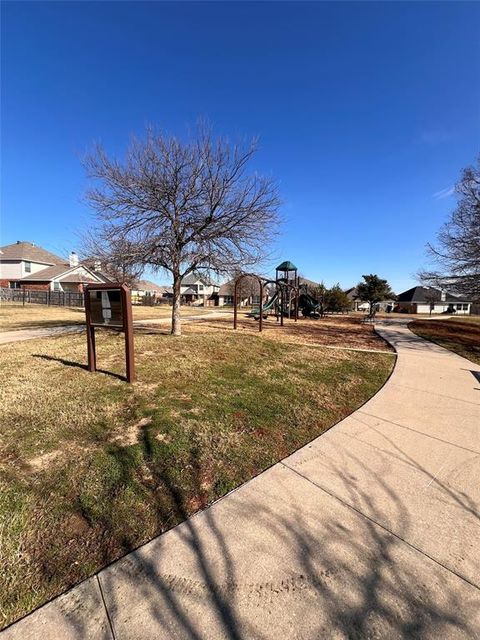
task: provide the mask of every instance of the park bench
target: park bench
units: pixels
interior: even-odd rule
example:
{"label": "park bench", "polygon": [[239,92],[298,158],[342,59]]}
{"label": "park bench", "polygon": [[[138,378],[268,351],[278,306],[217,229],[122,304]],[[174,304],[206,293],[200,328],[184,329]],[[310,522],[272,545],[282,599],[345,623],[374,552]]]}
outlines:
{"label": "park bench", "polygon": [[368,322],[372,323],[375,321],[376,311],[373,311],[369,313],[362,318],[362,323],[366,323]]}

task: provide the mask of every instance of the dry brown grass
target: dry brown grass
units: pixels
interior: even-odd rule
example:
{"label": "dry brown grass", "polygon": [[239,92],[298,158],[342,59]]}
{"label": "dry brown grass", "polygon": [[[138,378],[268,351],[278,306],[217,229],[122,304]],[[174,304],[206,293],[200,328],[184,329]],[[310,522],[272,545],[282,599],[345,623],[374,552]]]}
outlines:
{"label": "dry brown grass", "polygon": [[[34,304],[25,304],[27,305],[2,303],[0,307],[0,331],[9,331],[34,328],[42,328],[85,323],[85,311],[81,308],[75,308]],[[171,307],[167,305],[159,305],[154,307],[133,305],[133,317],[134,321],[163,319],[167,320],[171,315]],[[211,312],[215,308],[200,308],[188,306],[183,306],[180,313],[185,316],[194,315],[202,315]]]}
{"label": "dry brown grass", "polygon": [[416,334],[421,337],[436,343],[480,365],[480,323],[478,318],[459,318],[439,320],[417,320],[409,324],[409,328]]}
{"label": "dry brown grass", "polygon": [[[384,383],[394,363],[392,355],[323,349],[321,340],[331,341],[343,327],[347,344],[385,346],[371,331],[371,327],[360,327],[341,318],[315,322],[303,321],[282,331],[268,327],[264,336],[252,335],[256,325],[235,332],[224,323],[212,326],[211,321],[185,325],[185,336],[176,339],[155,330],[136,332],[135,344],[138,381],[128,386],[124,381],[123,335],[100,331],[97,340],[99,373],[87,373],[85,336],[71,335],[8,345],[0,348],[0,528],[0,623],[6,624],[103,567],[107,563],[171,527],[312,439],[367,400]],[[302,342],[309,338],[316,348],[282,343],[281,335],[291,340],[295,328]]]}

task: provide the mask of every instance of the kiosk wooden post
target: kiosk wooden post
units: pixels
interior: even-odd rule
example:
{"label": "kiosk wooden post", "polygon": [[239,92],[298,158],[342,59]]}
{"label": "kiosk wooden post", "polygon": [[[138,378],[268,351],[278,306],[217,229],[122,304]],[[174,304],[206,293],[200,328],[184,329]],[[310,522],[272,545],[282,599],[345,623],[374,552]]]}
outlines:
{"label": "kiosk wooden post", "polygon": [[123,284],[88,285],[85,289],[85,304],[87,336],[88,371],[96,372],[96,348],[95,331],[97,327],[123,331],[125,336],[126,376],[127,382],[132,382],[135,378],[133,330],[133,325],[130,288]]}

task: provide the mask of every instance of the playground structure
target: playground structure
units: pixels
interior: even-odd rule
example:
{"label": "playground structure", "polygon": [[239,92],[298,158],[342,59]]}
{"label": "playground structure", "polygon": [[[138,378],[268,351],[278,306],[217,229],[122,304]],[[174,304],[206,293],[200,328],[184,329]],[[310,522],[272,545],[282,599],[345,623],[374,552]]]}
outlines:
{"label": "playground structure", "polygon": [[[289,261],[284,261],[276,269],[275,281],[256,274],[248,273],[240,273],[235,280],[233,301],[234,311],[234,329],[237,329],[239,292],[242,281],[246,278],[257,281],[259,288],[259,302],[258,307],[254,307],[248,315],[259,321],[259,332],[263,330],[263,320],[267,318],[269,314],[275,315],[277,321],[280,321],[280,326],[284,326],[284,317],[294,318],[295,323],[298,319],[299,308],[305,317],[319,317],[319,302],[306,292],[306,284],[300,284],[297,267]],[[269,285],[273,285],[270,298],[265,301],[265,293]]]}

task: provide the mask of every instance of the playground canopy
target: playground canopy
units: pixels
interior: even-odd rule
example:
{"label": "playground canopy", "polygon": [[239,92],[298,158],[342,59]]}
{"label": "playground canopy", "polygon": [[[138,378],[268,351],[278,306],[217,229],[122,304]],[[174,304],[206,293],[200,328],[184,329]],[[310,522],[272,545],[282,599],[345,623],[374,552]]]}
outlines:
{"label": "playground canopy", "polygon": [[284,261],[278,266],[276,268],[277,271],[295,271],[299,270],[297,268],[292,262],[288,261]]}

